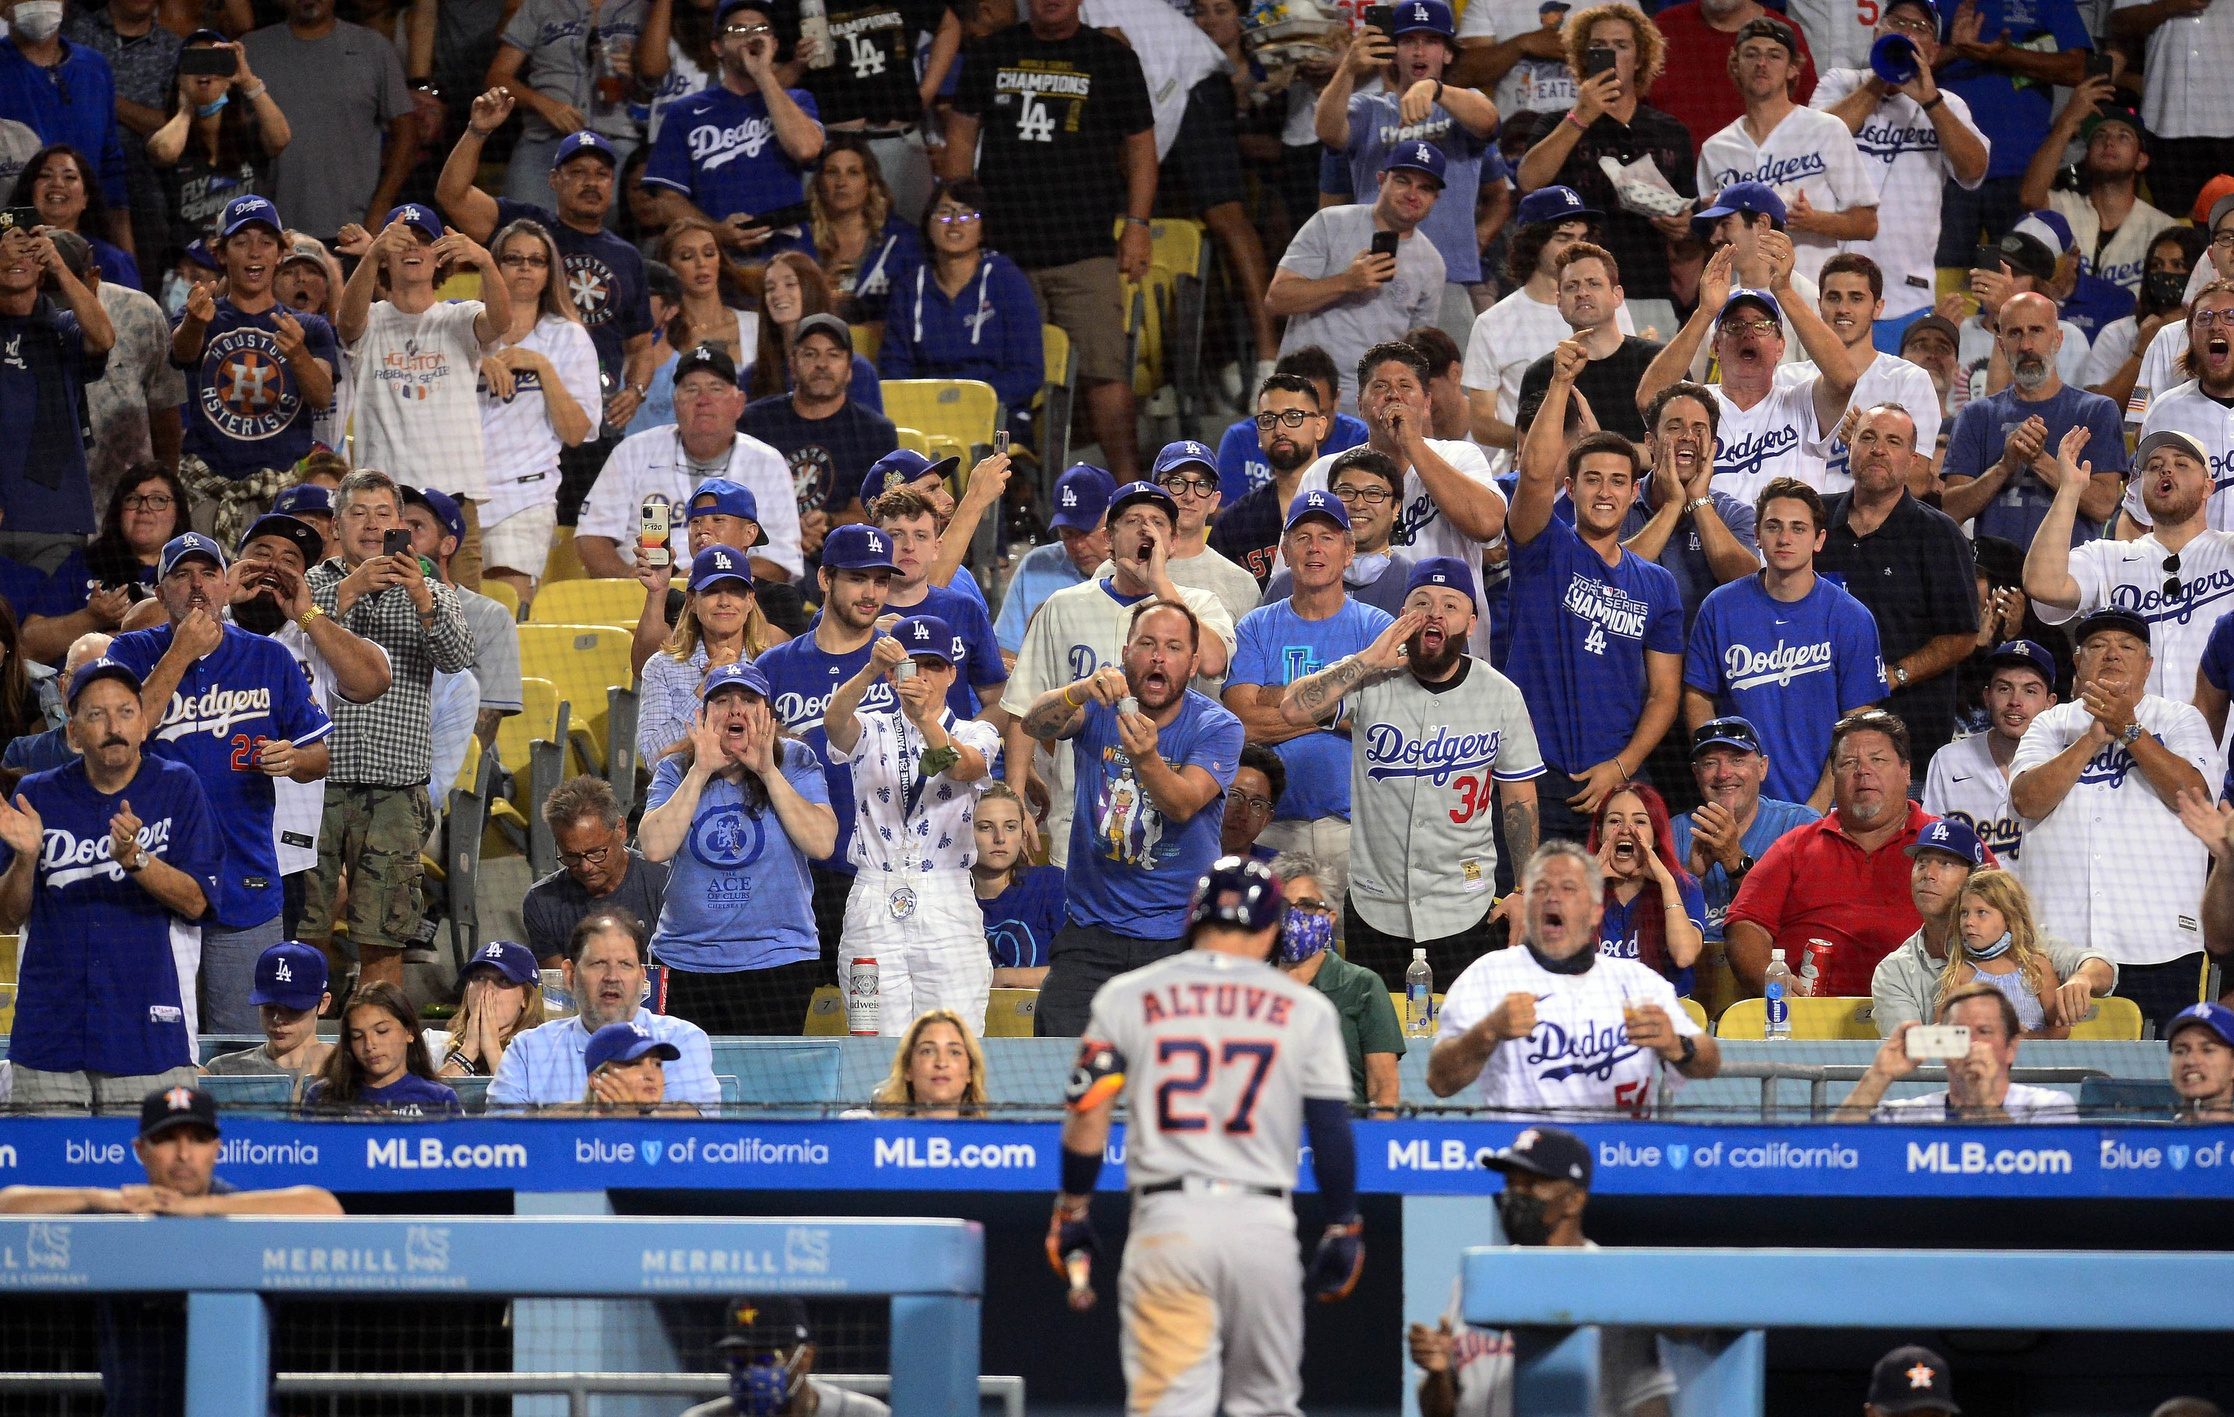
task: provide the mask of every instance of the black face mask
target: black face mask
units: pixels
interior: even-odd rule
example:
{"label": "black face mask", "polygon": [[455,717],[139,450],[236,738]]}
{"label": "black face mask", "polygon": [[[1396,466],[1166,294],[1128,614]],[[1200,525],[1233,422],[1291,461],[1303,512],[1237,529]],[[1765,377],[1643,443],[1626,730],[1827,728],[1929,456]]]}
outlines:
{"label": "black face mask", "polygon": [[276,598],[268,593],[260,593],[245,601],[235,603],[231,607],[233,623],[250,633],[266,636],[273,634],[287,622],[288,617]]}
{"label": "black face mask", "polygon": [[2144,274],[2143,296],[2149,304],[2159,310],[2169,310],[2181,304],[2189,279],[2188,275],[2167,271],[2154,271]]}
{"label": "black face mask", "polygon": [[1551,1228],[1544,1199],[1539,1195],[1515,1191],[1509,1185],[1495,1196],[1494,1201],[1501,1224],[1510,1243],[1523,1246],[1542,1246],[1548,1243]]}
{"label": "black face mask", "polygon": [[1538,965],[1549,973],[1571,975],[1579,975],[1589,972],[1599,955],[1599,950],[1594,947],[1584,949],[1564,959],[1554,959],[1541,952],[1532,940],[1524,940],[1523,944]]}

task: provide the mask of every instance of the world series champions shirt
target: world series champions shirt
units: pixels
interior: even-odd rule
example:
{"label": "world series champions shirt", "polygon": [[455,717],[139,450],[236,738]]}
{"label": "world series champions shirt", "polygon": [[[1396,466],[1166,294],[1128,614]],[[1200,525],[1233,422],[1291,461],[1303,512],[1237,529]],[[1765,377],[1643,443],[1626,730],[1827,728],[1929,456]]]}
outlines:
{"label": "world series champions shirt", "polygon": [[1600,955],[1582,974],[1555,973],[1542,967],[1528,946],[1496,950],[1479,958],[1451,984],[1438,1025],[1436,1045],[1460,1037],[1513,993],[1534,997],[1537,1025],[1525,1038],[1500,1042],[1476,1080],[1482,1104],[1508,1116],[1558,1119],[1569,1112],[1636,1112],[1648,1105],[1663,1074],[1672,1088],[1684,1079],[1656,1053],[1629,1040],[1624,1021],[1624,1001],[1656,1004],[1665,1012],[1678,1036],[1699,1036],[1702,1031],[1681,1008],[1671,983],[1640,962]]}
{"label": "world series champions shirt", "polygon": [[[13,1064],[42,1071],[146,1075],[194,1064],[194,987],[200,951],[200,924],[172,913],[113,860],[110,822],[127,800],[140,821],[139,849],[194,878],[209,898],[216,898],[224,848],[196,774],[185,765],[143,755],[138,772],[118,794],[103,794],[92,785],[83,760],[25,778],[16,790],[40,816],[43,851],[34,877],[31,911],[19,941],[18,1005],[9,1050]],[[15,851],[0,842],[0,871],[13,864]]]}
{"label": "world series champions shirt", "polygon": [[917,36],[936,33],[950,7],[938,0],[833,0],[824,7],[835,61],[825,68],[806,68],[800,79],[814,96],[825,122],[834,124],[865,120],[874,125],[914,125],[923,118],[915,61]]}
{"label": "world series champions shirt", "polygon": [[[183,366],[187,381],[183,450],[202,459],[212,471],[235,480],[260,469],[289,468],[310,452],[313,440],[313,411],[304,404],[295,374],[280,350],[277,319],[282,306],[249,315],[221,297],[205,333],[201,357]],[[301,324],[306,351],[338,376],[340,364],[336,334],[322,315],[285,311]]]}
{"label": "world series champions shirt", "polygon": [[[190,664],[145,745],[145,752],[188,766],[201,781],[224,843],[223,864],[211,902],[213,921],[229,929],[244,929],[280,915],[283,891],[272,830],[276,796],[275,779],[261,771],[258,755],[267,741],[283,740],[302,746],[326,739],[334,725],[311,695],[304,672],[284,645],[226,623],[217,648]],[[175,625],[118,635],[107,653],[145,680],[172,645]]]}

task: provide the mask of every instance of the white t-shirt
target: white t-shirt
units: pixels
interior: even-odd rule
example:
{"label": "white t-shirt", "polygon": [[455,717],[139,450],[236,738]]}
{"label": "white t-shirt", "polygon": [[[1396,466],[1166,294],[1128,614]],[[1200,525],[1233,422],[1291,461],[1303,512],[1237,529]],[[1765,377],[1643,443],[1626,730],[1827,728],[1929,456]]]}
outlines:
{"label": "white t-shirt", "polygon": [[[2213,488],[2205,510],[2207,526],[2216,531],[2234,531],[2234,409],[2203,393],[2197,380],[2190,380],[2168,390],[2153,400],[2141,425],[2141,437],[2165,430],[2191,433],[2209,454]],[[2142,501],[2143,479],[2136,475],[2129,483],[2123,501],[2124,509],[2140,526],[2154,525]]]}
{"label": "white t-shirt", "polygon": [[1564,1112],[1605,1115],[1617,1110],[1637,1112],[1651,1105],[1663,1072],[1670,1087],[1680,1087],[1684,1079],[1656,1053],[1629,1042],[1624,1025],[1623,1000],[1659,1004],[1680,1036],[1699,1036],[1702,1031],[1681,1008],[1672,985],[1652,968],[1634,961],[1601,955],[1584,974],[1557,974],[1542,968],[1528,948],[1516,946],[1487,953],[1468,966],[1450,986],[1438,1025],[1436,1045],[1458,1038],[1512,993],[1535,996],[1537,1025],[1527,1039],[1499,1044],[1476,1082],[1483,1106],[1500,1110],[1508,1121],[1531,1115],[1558,1121]]}
{"label": "white t-shirt", "polygon": [[[1522,288],[1516,289],[1476,317],[1468,339],[1462,371],[1462,385],[1469,390],[1497,390],[1496,415],[1509,425],[1516,418],[1520,386],[1528,367],[1574,333],[1553,302],[1539,301]],[[1511,449],[1483,447],[1493,475],[1509,470],[1514,461]],[[1635,333],[1634,323],[1625,303],[1617,310],[1617,324],[1624,337]]]}
{"label": "white t-shirt", "polygon": [[[2068,1094],[2046,1088],[2011,1082],[2007,1087],[2002,1108],[2012,1120],[2049,1122],[2078,1120],[2076,1101]],[[1944,1090],[1919,1096],[1880,1103],[1876,1111],[1880,1120],[1911,1122],[1944,1122],[1947,1118],[1948,1093]]]}
{"label": "white t-shirt", "polygon": [[[1283,356],[1307,345],[1317,345],[1333,357],[1340,379],[1338,409],[1355,414],[1357,408],[1356,363],[1369,347],[1384,341],[1397,340],[1415,326],[1434,323],[1442,302],[1447,266],[1432,242],[1416,230],[1398,242],[1395,277],[1377,289],[1345,296],[1311,313],[1290,319],[1280,349]],[[1346,270],[1359,253],[1368,250],[1376,230],[1371,205],[1352,204],[1322,208],[1309,217],[1279,259],[1279,267],[1310,279],[1324,279]]]}
{"label": "white t-shirt", "polygon": [[[1576,81],[1563,60],[1540,60],[1523,55],[1498,82],[1491,96],[1499,114],[1507,118],[1522,112],[1564,113],[1573,107],[1579,92]],[[1507,40],[1541,28],[1540,0],[1470,0],[1458,22],[1457,35],[1462,44],[1473,39]]]}
{"label": "white t-shirt", "polygon": [[[2194,14],[2163,19],[2149,34],[2145,49],[2143,117],[2152,134],[2165,138],[2234,136],[2234,90],[2227,81],[2234,70],[2234,7],[2212,4]],[[2116,0],[2114,10],[2124,10],[2149,0]]]}
{"label": "white t-shirt", "polygon": [[1190,92],[1203,79],[1222,70],[1227,62],[1221,50],[1180,10],[1160,0],[1085,0],[1080,12],[1082,23],[1099,29],[1121,29],[1128,46],[1140,62],[1151,102],[1159,161],[1168,155],[1177,137]]}
{"label": "white t-shirt", "polygon": [[726,467],[693,469],[675,425],[665,425],[624,439],[613,451],[584,500],[576,535],[612,538],[623,562],[632,566],[642,504],[650,496],[664,496],[677,511],[684,509],[698,483],[717,474],[738,482],[753,491],[766,542],[757,548],[740,548],[786,569],[796,579],[804,573],[795,486],[788,464],[779,452],[751,436],[736,434]]}
{"label": "white t-shirt", "polygon": [[2100,236],[2100,218],[2092,203],[2081,193],[2057,190],[2050,192],[2049,208],[2064,217],[2072,228],[2082,271],[2116,284],[2137,296],[2146,266],[2148,247],[2166,228],[2179,224],[2172,216],[2139,199],[2098,255],[2095,248]]}
{"label": "white t-shirt", "polygon": [[2108,382],[2135,352],[2139,326],[2135,316],[2128,315],[2100,327],[2091,344],[2088,360],[2082,374],[2082,386],[2092,390]]}
{"label": "white t-shirt", "polygon": [[[1876,205],[1879,183],[1860,158],[1853,135],[1838,118],[1803,106],[1787,114],[1760,144],[1754,141],[1742,116],[1711,136],[1701,146],[1696,175],[1699,194],[1706,198],[1739,181],[1768,183],[1788,205],[1802,192],[1817,211],[1832,212]],[[1796,273],[1812,281],[1818,278],[1822,263],[1839,250],[1839,242],[1820,235],[1792,232]],[[1888,213],[1886,220],[1904,219]]]}
{"label": "white t-shirt", "polygon": [[[516,388],[511,401],[498,400],[482,388],[482,421],[489,503],[482,510],[483,525],[490,525],[526,508],[555,502],[558,488],[558,460],[563,446],[551,423],[537,372],[515,371]],[[600,371],[594,344],[579,321],[546,314],[517,346],[545,357],[555,369],[564,388],[589,418],[588,439],[597,438],[602,416]]]}
{"label": "white t-shirt", "polygon": [[1715,449],[1713,487],[1751,506],[1766,483],[1780,476],[1793,477],[1820,491],[1825,490],[1827,470],[1822,442],[1832,430],[1819,427],[1814,402],[1815,378],[1789,382],[1779,379],[1767,395],[1750,409],[1740,409],[1718,383],[1709,386],[1721,406]]}
{"label": "white t-shirt", "polygon": [[[273,830],[278,869],[282,877],[315,868],[323,811],[324,779],[301,783],[285,776],[274,779]],[[330,664],[298,626],[287,622],[270,636],[293,655],[305,673],[313,700],[331,716],[347,698],[342,694]],[[366,642],[386,661],[387,651],[369,638]]]}
{"label": "white t-shirt", "polygon": [[[1855,147],[1872,175],[1881,219],[1876,238],[1842,243],[1844,249],[1871,256],[1886,275],[1884,319],[1897,319],[1931,307],[1935,300],[1933,272],[1944,183],[1951,180],[1974,190],[1984,178],[1962,183],[1943,151],[1937,126],[1911,97],[1891,93],[1883,99],[1854,136]],[[1819,80],[1810,102],[1813,108],[1826,109],[1853,93],[1870,76],[1864,59],[1852,67],[1819,68]],[[1990,147],[1961,96],[1942,88],[1945,112],[1976,134],[1990,155]],[[1816,49],[1819,67],[1824,63],[1822,49]]]}
{"label": "white t-shirt", "polygon": [[[2143,356],[2141,368],[2127,402],[2125,422],[2136,427],[2143,423],[2155,395],[2187,381],[2191,376],[2178,368],[2178,360],[2188,352],[2189,344],[2186,322],[2182,320],[2167,323],[2152,339]],[[2209,262],[2199,263],[2198,272],[2209,268]],[[2192,302],[2194,287],[2192,283],[2186,299]]]}
{"label": "white t-shirt", "polygon": [[[1928,373],[1908,360],[1875,350],[1871,362],[1857,382],[1846,408],[1870,408],[1882,403],[1897,404],[1910,412],[1916,424],[1916,448],[1927,453],[1935,447],[1942,422],[1938,397]],[[1835,436],[1835,425],[1825,446],[1825,480],[1818,489],[1828,497],[1851,489],[1850,446]],[[1778,382],[1805,383],[1820,372],[1812,359],[1778,367]]]}
{"label": "white t-shirt", "polygon": [[[1983,324],[1979,315],[1971,314],[1958,327],[1958,350],[1959,374],[1967,380],[1970,398],[1981,398],[1987,394],[1986,382],[1994,345],[1994,335]],[[2081,380],[2091,352],[2091,341],[2077,325],[2066,319],[2058,319],[2064,339],[2056,357],[2057,373],[2064,383],[2083,388]]]}
{"label": "white t-shirt", "polygon": [[478,301],[439,302],[417,316],[402,313],[391,301],[373,303],[364,333],[346,349],[352,361],[356,451],[355,466],[381,469],[403,484],[436,488],[456,497],[484,500],[488,496],[478,381],[483,348],[474,328],[485,307]]}

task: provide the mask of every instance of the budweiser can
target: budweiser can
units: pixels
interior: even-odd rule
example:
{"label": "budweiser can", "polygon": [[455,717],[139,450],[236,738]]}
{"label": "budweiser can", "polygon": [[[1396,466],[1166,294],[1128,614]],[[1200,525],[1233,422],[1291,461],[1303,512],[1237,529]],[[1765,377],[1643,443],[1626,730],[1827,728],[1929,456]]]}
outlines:
{"label": "budweiser can", "polygon": [[853,959],[848,974],[845,993],[848,1031],[855,1036],[876,1036],[880,1030],[879,974],[876,958],[864,956]]}

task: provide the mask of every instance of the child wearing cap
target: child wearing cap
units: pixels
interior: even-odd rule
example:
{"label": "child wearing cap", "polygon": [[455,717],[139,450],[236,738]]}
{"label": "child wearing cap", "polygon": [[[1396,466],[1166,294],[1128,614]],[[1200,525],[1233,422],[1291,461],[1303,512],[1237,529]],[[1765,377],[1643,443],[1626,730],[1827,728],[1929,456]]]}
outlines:
{"label": "child wearing cap", "polygon": [[317,1035],[317,1018],[330,1003],[328,963],[320,950],[292,939],[267,948],[257,959],[250,1002],[258,1007],[265,1041],[261,1046],[215,1056],[201,1069],[205,1074],[229,1076],[290,1075],[299,1095],[305,1080],[323,1072],[334,1046]]}
{"label": "child wearing cap", "polygon": [[546,1021],[538,961],[529,947],[511,940],[494,940],[483,946],[460,974],[460,1000],[448,1031],[427,1030],[424,1036],[430,1060],[436,1064],[436,1077],[493,1077],[512,1039]]}

